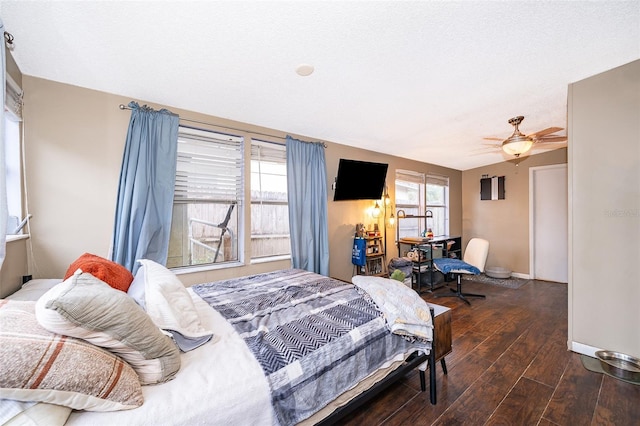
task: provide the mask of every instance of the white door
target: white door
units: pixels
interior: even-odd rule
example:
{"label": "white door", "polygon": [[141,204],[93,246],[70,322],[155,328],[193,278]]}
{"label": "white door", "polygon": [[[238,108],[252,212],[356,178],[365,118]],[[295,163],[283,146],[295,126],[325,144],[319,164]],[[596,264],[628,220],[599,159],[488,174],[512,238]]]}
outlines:
{"label": "white door", "polygon": [[530,272],[531,278],[566,283],[568,282],[568,199],[567,164],[556,165],[530,168],[530,254]]}

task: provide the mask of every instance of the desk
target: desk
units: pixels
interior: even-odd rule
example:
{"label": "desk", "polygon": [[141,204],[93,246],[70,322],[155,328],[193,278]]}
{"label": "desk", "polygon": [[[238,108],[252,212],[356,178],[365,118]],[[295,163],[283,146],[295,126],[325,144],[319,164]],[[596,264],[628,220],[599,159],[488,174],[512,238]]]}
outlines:
{"label": "desk", "polygon": [[412,288],[415,284],[418,293],[421,293],[422,282],[423,274],[429,273],[428,278],[427,291],[431,291],[441,286],[436,286],[434,269],[432,265],[432,259],[441,257],[461,258],[461,237],[457,236],[438,236],[430,239],[418,237],[406,237],[398,239],[398,249],[400,256],[405,256],[409,250],[417,249],[422,253],[418,261],[414,261],[412,265]]}

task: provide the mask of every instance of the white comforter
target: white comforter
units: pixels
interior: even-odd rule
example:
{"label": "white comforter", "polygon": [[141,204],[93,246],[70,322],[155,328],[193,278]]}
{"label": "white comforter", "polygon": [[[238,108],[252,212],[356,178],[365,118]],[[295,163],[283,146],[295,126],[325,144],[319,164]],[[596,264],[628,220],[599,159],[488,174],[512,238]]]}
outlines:
{"label": "white comforter", "polygon": [[276,421],[271,404],[268,386],[261,368],[243,341],[228,322],[189,289],[203,326],[215,332],[214,340],[194,350],[181,355],[182,366],[175,379],[163,384],[143,387],[145,402],[141,407],[131,410],[104,413],[72,411],[66,425],[122,425],[272,425]]}
{"label": "white comforter", "polygon": [[[65,425],[99,426],[150,425],[259,425],[271,426],[278,423],[271,404],[269,386],[259,364],[242,339],[228,322],[190,289],[188,289],[204,328],[211,330],[216,334],[213,340],[194,350],[181,354],[181,368],[174,380],[158,385],[143,386],[144,404],[137,409],[113,412],[88,412],[72,411]],[[44,424],[48,426],[62,424],[70,408],[39,403],[16,417],[11,425],[25,425]],[[39,296],[61,280],[35,280],[10,298],[18,300],[37,300]],[[328,414],[339,405],[347,402],[358,392],[341,398],[325,410],[319,418]],[[386,370],[372,378],[362,390],[384,377],[391,370]],[[395,325],[400,329],[406,327],[408,321],[398,321]],[[391,361],[401,362],[404,357]],[[43,423],[38,419],[46,419]]]}
{"label": "white comforter", "polygon": [[383,313],[391,332],[403,336],[416,338],[426,343],[426,354],[430,350],[433,333],[433,326],[429,306],[424,300],[417,296],[416,292],[402,283],[392,279],[371,276],[357,275],[352,278],[353,284],[365,291]]}

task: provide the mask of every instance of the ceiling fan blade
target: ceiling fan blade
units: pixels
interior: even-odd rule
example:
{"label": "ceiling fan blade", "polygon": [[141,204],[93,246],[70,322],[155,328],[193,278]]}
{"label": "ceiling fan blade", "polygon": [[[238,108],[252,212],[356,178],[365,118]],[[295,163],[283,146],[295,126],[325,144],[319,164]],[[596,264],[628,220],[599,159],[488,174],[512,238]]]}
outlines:
{"label": "ceiling fan blade", "polygon": [[497,153],[499,151],[493,150],[485,150],[487,149],[483,150],[474,151],[468,154],[470,156],[477,156]]}
{"label": "ceiling fan blade", "polygon": [[538,138],[537,142],[540,143],[557,143],[566,142],[567,140],[567,136],[546,136],[548,137]]}
{"label": "ceiling fan blade", "polygon": [[486,137],[482,139],[485,140],[489,140],[502,141],[505,139],[503,138],[490,137]]}
{"label": "ceiling fan blade", "polygon": [[551,128],[544,129],[528,135],[526,136],[530,137],[534,139],[538,139],[543,136],[563,130],[563,128],[555,127],[549,127]]}

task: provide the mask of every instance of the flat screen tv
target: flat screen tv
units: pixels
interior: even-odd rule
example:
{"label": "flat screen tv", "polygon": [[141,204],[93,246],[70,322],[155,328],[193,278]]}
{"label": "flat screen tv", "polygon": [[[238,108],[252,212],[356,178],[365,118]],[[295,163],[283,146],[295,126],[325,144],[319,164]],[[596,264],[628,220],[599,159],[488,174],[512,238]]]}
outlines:
{"label": "flat screen tv", "polygon": [[375,200],[381,198],[384,189],[388,164],[361,161],[345,159],[340,159],[335,184],[334,201],[353,200]]}

